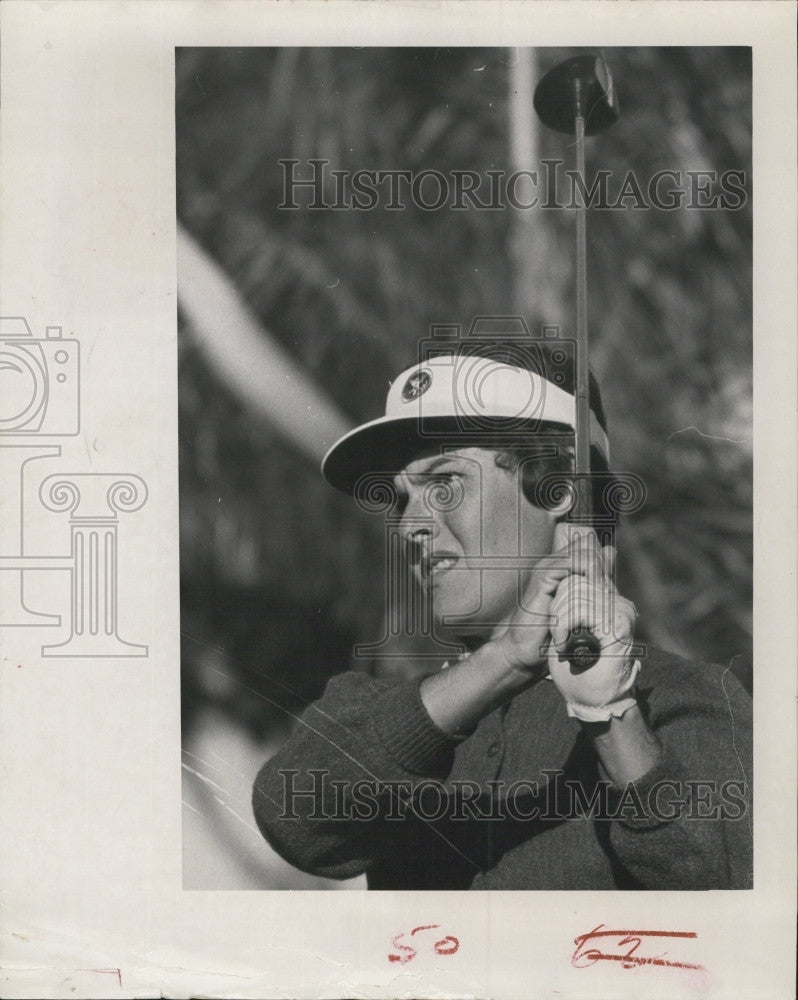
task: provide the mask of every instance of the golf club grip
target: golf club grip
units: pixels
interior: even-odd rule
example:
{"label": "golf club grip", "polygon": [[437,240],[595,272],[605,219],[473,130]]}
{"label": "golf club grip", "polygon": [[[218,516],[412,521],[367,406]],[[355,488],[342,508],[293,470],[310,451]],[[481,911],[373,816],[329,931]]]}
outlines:
{"label": "golf club grip", "polygon": [[601,649],[598,639],[592,634],[584,630],[578,630],[570,634],[565,648],[560,654],[560,660],[567,660],[575,668],[579,670],[586,670],[594,666],[600,657]]}

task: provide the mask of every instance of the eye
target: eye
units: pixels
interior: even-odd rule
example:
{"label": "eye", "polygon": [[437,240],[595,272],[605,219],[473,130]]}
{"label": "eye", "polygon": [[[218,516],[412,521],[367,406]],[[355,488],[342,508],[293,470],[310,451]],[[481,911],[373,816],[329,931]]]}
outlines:
{"label": "eye", "polygon": [[424,490],[424,498],[425,504],[430,511],[442,513],[446,513],[459,507],[464,498],[465,492],[461,475],[454,471],[447,471],[432,475]]}

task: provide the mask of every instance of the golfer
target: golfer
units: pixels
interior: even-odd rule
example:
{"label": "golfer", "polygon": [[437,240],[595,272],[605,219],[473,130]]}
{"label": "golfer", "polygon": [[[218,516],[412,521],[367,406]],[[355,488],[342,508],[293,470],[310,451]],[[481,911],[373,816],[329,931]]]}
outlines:
{"label": "golfer", "polygon": [[[572,523],[567,475],[572,468],[576,409],[572,383],[546,364],[522,364],[505,354],[454,351],[424,360],[398,375],[389,390],[385,415],[350,432],[330,449],[321,468],[330,485],[357,497],[377,476],[392,483],[394,520],[421,593],[430,602],[437,640],[455,650],[441,669],[416,681],[348,672],[331,679],[322,698],[306,710],[285,746],[263,766],[254,784],[254,813],[262,833],[279,854],[302,871],[342,879],[365,873],[372,889],[738,889],[752,886],[750,700],[727,668],[684,660],[635,642],[636,607],[614,585],[615,548],[607,543],[609,442],[597,386],[591,386],[591,472],[595,480],[592,523]],[[568,651],[576,634],[591,635],[598,644],[598,660],[584,669]]]}

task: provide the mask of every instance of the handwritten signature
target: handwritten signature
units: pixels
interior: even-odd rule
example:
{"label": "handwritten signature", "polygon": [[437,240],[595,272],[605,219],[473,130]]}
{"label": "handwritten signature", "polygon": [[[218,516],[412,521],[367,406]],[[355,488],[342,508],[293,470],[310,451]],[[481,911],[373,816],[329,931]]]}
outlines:
{"label": "handwritten signature", "polygon": [[[418,950],[409,945],[400,943],[405,936],[404,931],[392,939],[392,945],[397,951],[388,955],[388,961],[405,964],[416,957]],[[435,941],[432,947],[438,955],[451,955],[459,950],[459,942],[457,938],[448,935],[439,940]],[[421,925],[412,929],[410,933],[410,937],[428,930],[438,929],[440,925],[434,924],[430,925]]]}
{"label": "handwritten signature", "polygon": [[675,939],[697,939],[696,932],[655,930],[622,930],[606,929],[604,924],[600,924],[589,933],[583,934],[573,940],[577,947],[571,957],[571,964],[578,969],[592,965],[601,960],[619,962],[622,968],[629,969],[644,965],[664,966],[690,970],[704,970],[701,965],[664,958],[669,952],[663,951],[656,955],[645,954],[646,946],[660,939],[671,941]]}

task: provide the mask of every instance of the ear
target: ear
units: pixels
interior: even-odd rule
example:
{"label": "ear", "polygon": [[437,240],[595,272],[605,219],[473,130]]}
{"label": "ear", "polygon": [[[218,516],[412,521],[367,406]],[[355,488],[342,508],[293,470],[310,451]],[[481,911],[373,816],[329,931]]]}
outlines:
{"label": "ear", "polygon": [[555,507],[550,511],[558,524],[563,523],[574,506],[576,498],[573,485],[570,485],[563,490],[562,501]]}
{"label": "ear", "polygon": [[573,506],[573,500],[569,497],[561,504],[552,509],[538,506],[533,503],[522,492],[522,509],[527,509],[534,512],[537,517],[544,516],[548,518],[556,530],[560,525],[567,526],[567,518]]}

